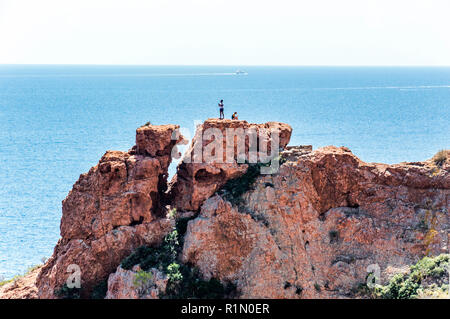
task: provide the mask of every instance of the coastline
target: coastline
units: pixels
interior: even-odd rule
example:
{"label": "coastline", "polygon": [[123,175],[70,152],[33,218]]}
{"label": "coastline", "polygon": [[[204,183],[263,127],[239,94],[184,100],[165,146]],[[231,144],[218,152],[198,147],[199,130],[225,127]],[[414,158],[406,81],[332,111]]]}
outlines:
{"label": "coastline", "polygon": [[[443,263],[448,263],[445,229],[448,225],[448,206],[445,200],[450,188],[450,151],[440,151],[429,161],[401,163],[393,165],[363,162],[346,147],[329,146],[313,150],[311,146],[289,146],[293,130],[288,124],[276,122],[254,124],[244,121],[209,119],[197,127],[197,131],[177,168],[176,174],[169,182],[167,174],[175,149],[190,142],[180,134],[179,125],[143,125],[136,130],[136,145],[127,151],[107,151],[96,166],[81,175],[64,201],[61,223],[61,236],[50,259],[24,276],[2,286],[14,296],[49,298],[127,298],[187,298],[186,292],[194,291],[193,297],[205,298],[204,291],[194,287],[199,284],[210,292],[221,291],[217,296],[247,298],[366,298],[355,287],[365,279],[367,263],[377,264],[381,272],[381,284],[376,291],[369,290],[375,297],[392,296],[390,277],[406,267],[416,270],[414,264],[420,260],[429,277]],[[280,153],[267,162],[237,162],[242,150],[234,148],[233,162],[209,161],[205,157],[199,162],[187,160],[200,151],[204,154],[214,144],[214,156],[225,157],[228,138],[217,144],[219,131],[226,136],[232,134],[230,130],[257,131],[258,146],[271,152],[279,149]],[[75,265],[82,276],[81,289],[72,291],[65,286],[66,268]],[[130,284],[138,275],[159,278],[147,289],[141,290]],[[446,290],[429,290],[424,286],[425,295],[441,296]],[[239,138],[245,150],[251,150],[250,140]],[[205,138],[210,130],[215,130],[214,139]],[[257,269],[263,265],[265,269],[264,275]],[[415,297],[417,285],[409,296]],[[304,276],[295,276],[299,268]],[[273,150],[273,141],[278,141],[277,147]],[[423,256],[437,256],[428,260]]]}

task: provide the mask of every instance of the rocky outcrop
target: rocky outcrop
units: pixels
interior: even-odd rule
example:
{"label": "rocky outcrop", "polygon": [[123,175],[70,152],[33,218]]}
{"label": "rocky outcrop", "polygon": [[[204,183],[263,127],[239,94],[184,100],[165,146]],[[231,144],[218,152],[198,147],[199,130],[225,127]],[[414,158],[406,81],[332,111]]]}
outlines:
{"label": "rocky outcrop", "polygon": [[115,273],[111,274],[108,279],[108,287],[107,294],[105,299],[159,299],[160,294],[166,290],[168,280],[167,276],[157,269],[153,268],[148,272],[143,273],[139,265],[135,265],[132,270],[126,270],[119,266]]}
{"label": "rocky outcrop", "polygon": [[[0,298],[55,298],[77,265],[80,269],[81,297],[88,298],[96,284],[108,281],[107,298],[160,298],[168,282],[164,269],[151,268],[144,272],[137,266],[125,269],[118,265],[138,247],[144,245],[153,254],[155,248],[174,227],[174,219],[183,220],[182,235],[189,218],[185,236],[178,238],[183,245],[179,259],[188,265],[197,267],[204,279],[216,278],[234,284],[242,298],[347,298],[356,296],[356,287],[365,283],[368,272],[375,272],[383,285],[396,273],[402,272],[422,257],[448,253],[450,196],[450,161],[441,158],[424,162],[389,165],[363,162],[344,147],[327,147],[312,151],[312,146],[287,146],[292,131],[289,125],[281,123],[250,124],[245,121],[218,120],[210,119],[199,126],[193,140],[168,188],[167,184],[168,168],[173,157],[179,156],[176,144],[185,142],[175,125],[154,126],[146,125],[136,130],[136,145],[127,152],[108,151],[88,173],[82,174],[63,203],[63,215],[61,221],[61,237],[47,263],[24,281],[0,286]],[[281,149],[279,170],[258,176],[260,166],[249,163],[249,152],[255,150],[275,154]],[[178,212],[171,211],[172,218],[166,218],[166,204],[177,208]],[[230,133],[230,129],[242,130],[243,140]],[[240,140],[242,148],[235,146]]]}
{"label": "rocky outcrop", "polygon": [[36,279],[42,267],[36,267],[23,276],[20,276],[3,285],[0,286],[0,299],[37,299],[38,297],[36,283]]}
{"label": "rocky outcrop", "polygon": [[65,283],[70,274],[69,265],[76,265],[80,267],[82,297],[88,297],[93,287],[98,283],[106,279],[110,273],[114,272],[120,261],[139,246],[156,244],[160,242],[173,225],[172,221],[164,218],[164,208],[161,202],[167,179],[167,170],[171,160],[171,153],[174,147],[183,138],[177,133],[178,127],[174,125],[154,126],[150,125],[137,129],[135,146],[129,152],[109,151],[102,157],[98,164],[87,173],[82,174],[63,203],[63,213],[61,221],[61,238],[55,247],[53,255],[45,265],[37,280],[40,298],[54,298],[56,293]]}
{"label": "rocky outcrop", "polygon": [[[219,189],[229,180],[244,175],[248,167],[240,157],[249,158],[249,150],[256,149],[261,150],[265,148],[269,155],[272,150],[272,142],[274,131],[278,134],[276,144],[276,148],[284,148],[289,142],[292,130],[290,126],[284,123],[270,122],[263,124],[250,124],[245,121],[209,119],[197,127],[196,133],[191,143],[190,147],[184,155],[182,162],[178,166],[176,174],[171,182],[170,191],[172,205],[180,210],[198,210],[202,203]],[[237,145],[242,145],[241,150]],[[254,139],[250,138],[254,133]]]}
{"label": "rocky outcrop", "polygon": [[429,162],[392,165],[363,163],[346,148],[327,147],[293,158],[282,165],[278,174],[260,176],[252,188],[243,197],[238,206],[233,206],[218,195],[208,199],[203,205],[199,216],[188,224],[182,256],[183,261],[197,266],[206,277],[214,277],[236,283],[244,298],[333,298],[350,297],[358,285],[364,283],[368,272],[379,269],[381,281],[388,279],[387,272],[412,264],[425,255],[435,255],[448,252],[450,193],[450,167],[448,163],[438,169]]}

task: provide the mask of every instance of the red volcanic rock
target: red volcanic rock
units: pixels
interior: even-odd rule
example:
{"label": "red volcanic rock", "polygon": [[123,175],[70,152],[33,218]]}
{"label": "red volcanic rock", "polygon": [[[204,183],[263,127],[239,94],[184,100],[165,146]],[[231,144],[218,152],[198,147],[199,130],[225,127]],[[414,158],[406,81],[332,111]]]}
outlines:
{"label": "red volcanic rock", "polygon": [[38,278],[37,283],[39,290],[39,298],[55,298],[55,292],[65,284],[70,274],[68,270],[69,265],[79,265],[81,272],[81,281],[82,297],[86,298],[89,297],[93,287],[100,282],[107,279],[109,274],[115,271],[117,267],[123,259],[129,255],[138,247],[144,245],[155,245],[161,242],[164,237],[173,228],[173,223],[168,219],[160,219],[149,223],[145,223],[134,226],[120,226],[100,238],[96,240],[84,239],[59,240],[56,246],[52,257],[44,267]]}
{"label": "red volcanic rock", "polygon": [[250,215],[240,213],[227,202],[217,195],[204,202],[200,215],[194,220],[189,222],[182,252],[182,262],[190,263],[198,267],[206,279],[213,277],[218,278],[222,281],[228,281],[237,282],[243,298],[285,298],[292,297],[284,288],[286,273],[291,273],[289,277],[294,275],[293,270],[283,266],[289,262],[288,256],[279,250],[277,243],[264,226],[254,221]]}
{"label": "red volcanic rock", "polygon": [[252,189],[243,196],[243,206],[235,207],[218,196],[210,198],[203,204],[199,217],[189,222],[184,242],[182,257],[183,261],[197,266],[206,278],[214,277],[236,283],[242,298],[341,298],[352,297],[359,284],[364,283],[369,269],[379,269],[381,282],[388,280],[391,269],[401,269],[414,263],[425,255],[435,255],[448,252],[450,173],[448,169],[438,169],[429,162],[391,165],[363,163],[346,148],[326,147],[290,160],[281,166],[278,174],[260,176]]}
{"label": "red volcanic rock", "polygon": [[156,218],[152,212],[156,212],[159,204],[158,181],[163,172],[157,159],[140,155],[130,155],[124,152],[114,151],[108,151],[101,159],[98,165],[92,168],[88,173],[82,174],[67,197],[63,202],[63,213],[61,221],[61,235],[63,239],[80,239],[91,238],[98,239],[116,227],[135,223],[150,222]]}
{"label": "red volcanic rock", "polygon": [[[262,124],[250,124],[245,121],[209,119],[197,127],[196,133],[190,146],[177,169],[177,173],[171,182],[170,193],[173,206],[180,210],[198,210],[203,201],[212,195],[230,179],[236,178],[244,174],[247,170],[248,166],[238,159],[242,156],[248,156],[253,144],[254,149],[263,147],[267,148],[267,154],[271,153],[272,148],[273,132],[278,131],[278,138],[277,149],[286,147],[290,139],[292,130],[288,124],[273,122]],[[247,133],[254,133],[255,139],[245,135]],[[238,145],[242,146],[241,150]]]}
{"label": "red volcanic rock", "polygon": [[209,164],[205,163],[191,164],[186,164],[182,163],[179,167],[178,173],[174,177],[171,182],[173,186],[172,198],[172,203],[178,210],[196,210],[200,207],[204,200],[208,198],[212,195],[224,185],[226,181],[241,176],[247,171],[248,165],[235,163],[231,164]]}
{"label": "red volcanic rock", "polygon": [[55,292],[64,285],[69,275],[67,271],[69,265],[74,264],[81,268],[81,291],[83,297],[87,297],[94,286],[101,281],[106,279],[110,273],[114,272],[121,261],[139,246],[156,244],[160,242],[173,226],[173,222],[163,217],[164,209],[161,204],[161,197],[166,189],[167,169],[171,160],[170,151],[182,138],[177,132],[178,126],[172,125],[148,126],[137,129],[137,147],[128,152],[108,151],[88,173],[82,174],[63,203],[63,213],[61,221],[61,238],[55,248],[53,255],[42,269],[37,281],[40,298],[55,298]]}
{"label": "red volcanic rock", "polygon": [[136,144],[130,152],[131,154],[135,154],[153,157],[157,158],[160,163],[161,169],[164,173],[161,177],[159,187],[163,193],[167,188],[168,168],[173,158],[179,158],[181,155],[178,150],[177,145],[187,144],[189,142],[179,133],[179,125],[168,124],[170,125],[148,125],[140,127],[136,131]]}
{"label": "red volcanic rock", "polygon": [[165,291],[168,281],[167,276],[157,269],[153,268],[148,272],[150,275],[148,280],[144,281],[140,281],[136,280],[136,276],[141,269],[139,265],[135,265],[132,270],[125,270],[119,266],[116,272],[110,275],[108,279],[108,288],[105,300],[106,299],[159,299],[159,294]]}
{"label": "red volcanic rock", "polygon": [[33,269],[22,277],[19,277],[5,284],[0,286],[0,299],[37,299],[38,297],[36,283],[36,279],[38,275],[41,270],[41,266]]}
{"label": "red volcanic rock", "polygon": [[[82,174],[63,203],[60,238],[52,256],[42,268],[13,283],[0,287],[0,298],[56,298],[55,293],[66,283],[73,265],[79,266],[81,271],[81,297],[89,297],[95,285],[108,279],[108,298],[157,298],[166,287],[167,276],[152,268],[154,281],[149,286],[136,287],[134,280],[140,266],[125,271],[118,264],[140,245],[157,246],[174,227],[174,220],[165,218],[165,205],[169,203],[179,209],[179,218],[199,215],[188,223],[181,258],[183,262],[198,267],[205,278],[214,278],[235,283],[242,298],[341,298],[354,297],[356,288],[365,281],[369,270],[379,271],[379,278],[383,284],[397,271],[403,271],[423,256],[448,253],[450,196],[450,160],[440,161],[438,167],[434,161],[390,165],[362,162],[346,148],[326,147],[313,151],[311,146],[287,147],[291,134],[290,126],[282,123],[250,124],[245,121],[217,120],[211,118],[198,127],[196,134],[167,191],[167,171],[173,155],[177,154],[176,144],[185,142],[176,125],[144,126],[136,130],[136,145],[128,152],[108,151],[88,173]],[[228,180],[241,177],[249,168],[241,159],[255,146],[252,134],[236,137],[240,130],[245,133],[256,132],[258,149],[284,149],[281,154],[284,162],[277,173],[259,176],[251,187],[234,206],[216,193]],[[279,131],[279,144],[271,145],[277,139],[271,128]]]}
{"label": "red volcanic rock", "polygon": [[178,133],[179,126],[170,124],[168,125],[149,125],[140,127],[136,131],[136,150],[137,154],[139,154],[154,157],[161,156],[170,155],[173,147],[183,139],[179,132]]}

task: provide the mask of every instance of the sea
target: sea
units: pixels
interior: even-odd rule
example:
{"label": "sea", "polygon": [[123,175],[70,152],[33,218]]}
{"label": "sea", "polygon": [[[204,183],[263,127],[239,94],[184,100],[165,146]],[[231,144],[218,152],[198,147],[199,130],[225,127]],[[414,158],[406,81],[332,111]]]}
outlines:
{"label": "sea", "polygon": [[[363,161],[391,163],[427,160],[441,149],[450,149],[450,67],[305,67],[245,66],[140,66],[46,65],[0,65],[0,279],[8,279],[24,272],[30,267],[51,256],[59,235],[62,202],[80,175],[96,164],[106,150],[128,150],[134,145],[136,128],[149,121],[153,124],[179,124],[187,135],[192,137],[195,125],[207,119],[219,116],[218,103],[223,98],[227,119],[236,111],[240,120],[257,123],[271,121],[289,122],[293,129],[290,145],[313,145],[314,149],[327,145],[346,146]],[[175,162],[170,168],[171,175],[175,170]]]}

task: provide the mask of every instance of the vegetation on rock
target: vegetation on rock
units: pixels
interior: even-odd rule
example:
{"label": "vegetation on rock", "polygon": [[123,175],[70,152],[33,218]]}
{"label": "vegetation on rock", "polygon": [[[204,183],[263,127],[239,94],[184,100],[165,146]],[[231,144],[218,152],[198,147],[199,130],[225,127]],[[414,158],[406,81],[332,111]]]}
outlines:
{"label": "vegetation on rock", "polygon": [[62,287],[57,290],[56,289],[55,296],[56,296],[62,299],[80,299],[80,290],[82,289],[76,288],[69,288],[65,283]]}
{"label": "vegetation on rock", "polygon": [[150,121],[147,121],[146,123],[140,126],[141,127],[143,127],[152,125]]}
{"label": "vegetation on rock", "polygon": [[38,268],[42,267],[42,264],[38,264],[40,265],[37,265],[29,267],[25,273],[21,275],[17,275],[12,278],[4,280],[0,280],[0,287],[4,285],[15,281],[29,274],[33,271],[37,269]]}
{"label": "vegetation on rock", "polygon": [[[175,227],[164,239],[163,243],[156,247],[142,246],[137,249],[129,256],[122,261],[121,266],[127,270],[131,270],[133,266],[139,264],[142,270],[138,275],[139,280],[149,279],[142,274],[147,273],[151,268],[155,268],[167,274],[168,282],[166,290],[160,297],[170,299],[174,298],[178,299],[197,298],[210,299],[212,298],[217,299],[224,298],[233,294],[237,288],[231,284],[224,285],[216,279],[204,280],[197,269],[179,262],[177,258],[182,249],[183,236],[186,231],[188,221],[193,217],[188,218],[182,218],[177,221]],[[174,217],[177,214],[172,211]],[[141,285],[141,281],[137,284]]]}
{"label": "vegetation on rock", "polygon": [[[217,192],[220,196],[234,205],[238,206],[242,206],[242,195],[248,191],[251,190],[255,182],[260,175],[261,169],[263,167],[270,167],[271,162],[266,163],[248,163],[248,168],[247,172],[243,175],[239,177],[234,179],[228,180],[226,184],[219,190]],[[286,161],[281,155],[274,159],[279,161],[279,165],[282,165]],[[270,186],[273,187],[273,185]]]}
{"label": "vegetation on rock", "polygon": [[144,295],[151,287],[153,284],[153,276],[151,272],[147,272],[143,270],[139,270],[136,274],[133,283],[134,287],[137,289],[140,296]]}
{"label": "vegetation on rock", "polygon": [[[238,211],[242,213],[249,214],[255,221],[260,222],[267,227],[269,226],[269,222],[263,214],[257,213],[249,209],[242,197],[245,193],[253,189],[255,182],[261,174],[261,167],[270,167],[271,162],[266,163],[248,164],[248,169],[245,174],[237,178],[226,181],[228,182],[216,193],[228,202],[237,207]],[[281,154],[274,160],[278,160],[280,166],[287,161]],[[274,187],[273,183],[266,182],[264,187]]]}
{"label": "vegetation on rock", "polygon": [[108,284],[107,280],[103,280],[93,288],[93,290],[91,294],[91,299],[104,299],[107,293],[108,285]]}
{"label": "vegetation on rock", "polygon": [[448,298],[449,290],[448,281],[449,283],[449,254],[442,254],[435,257],[425,257],[411,267],[409,274],[397,274],[392,277],[388,284],[384,286],[376,285],[372,291],[373,297],[387,299],[405,299],[428,298]]}
{"label": "vegetation on rock", "polygon": [[260,167],[263,165],[258,163],[259,164],[249,164],[247,172],[243,175],[237,178],[229,180],[217,193],[223,198],[228,201],[234,205],[239,205],[241,201],[241,196],[252,188],[252,186],[260,174]]}
{"label": "vegetation on rock", "polygon": [[432,159],[435,164],[440,167],[441,167],[450,156],[450,150],[440,150],[434,155]]}

